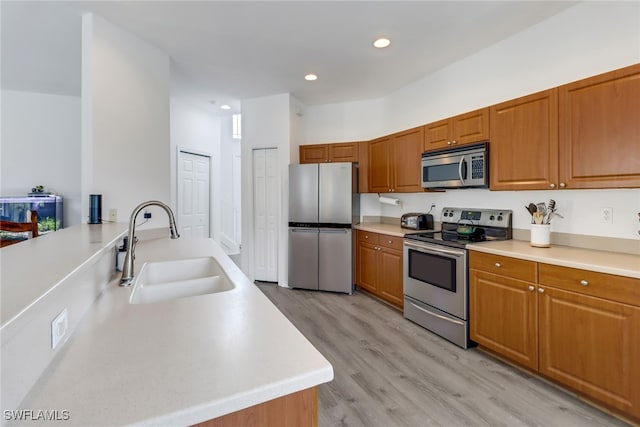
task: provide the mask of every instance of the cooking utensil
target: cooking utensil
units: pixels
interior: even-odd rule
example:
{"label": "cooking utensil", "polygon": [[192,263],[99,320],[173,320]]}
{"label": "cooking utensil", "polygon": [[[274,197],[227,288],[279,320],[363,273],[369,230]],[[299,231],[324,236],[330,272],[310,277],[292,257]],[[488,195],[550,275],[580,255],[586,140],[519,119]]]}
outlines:
{"label": "cooking utensil", "polygon": [[541,212],[535,212],[533,215],[533,220],[535,224],[543,224],[544,218],[544,214]]}
{"label": "cooking utensil", "polygon": [[529,211],[532,215],[537,211],[537,207],[534,203],[530,203],[528,206],[528,209]]}

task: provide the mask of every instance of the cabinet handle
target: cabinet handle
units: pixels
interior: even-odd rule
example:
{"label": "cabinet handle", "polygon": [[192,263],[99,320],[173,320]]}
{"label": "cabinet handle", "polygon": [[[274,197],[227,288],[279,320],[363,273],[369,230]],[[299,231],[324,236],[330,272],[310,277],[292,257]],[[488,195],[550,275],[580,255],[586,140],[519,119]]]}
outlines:
{"label": "cabinet handle", "polygon": [[496,268],[500,268],[501,266],[501,264],[497,262],[496,261],[495,266]]}
{"label": "cabinet handle", "polygon": [[538,288],[538,292],[542,294],[543,293],[545,292],[543,288]]}
{"label": "cabinet handle", "polygon": [[368,239],[370,237],[367,235],[365,235],[365,239]]}
{"label": "cabinet handle", "polygon": [[563,182],[562,182],[559,184],[560,188],[565,188],[566,186],[567,185]]}
{"label": "cabinet handle", "polygon": [[581,280],[580,283],[580,285],[585,286],[586,286],[590,283],[589,282],[585,280]]}
{"label": "cabinet handle", "polygon": [[556,185],[555,183],[551,183],[550,182],[549,187],[553,189],[554,187],[555,189]]}
{"label": "cabinet handle", "polygon": [[458,141],[454,140],[452,142],[453,145],[457,144],[457,142]]}
{"label": "cabinet handle", "polygon": [[389,240],[388,243],[391,244],[394,242],[391,240]]}
{"label": "cabinet handle", "polygon": [[528,288],[530,291],[534,291],[535,289],[536,288],[532,285],[529,285]]}
{"label": "cabinet handle", "polygon": [[451,145],[453,143],[451,141],[447,141],[447,145]]}

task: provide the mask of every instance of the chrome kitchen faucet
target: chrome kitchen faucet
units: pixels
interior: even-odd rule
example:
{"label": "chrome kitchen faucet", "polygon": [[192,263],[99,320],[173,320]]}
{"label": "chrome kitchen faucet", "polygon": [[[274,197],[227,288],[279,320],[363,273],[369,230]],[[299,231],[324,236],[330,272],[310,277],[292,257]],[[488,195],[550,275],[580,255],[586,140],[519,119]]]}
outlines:
{"label": "chrome kitchen faucet", "polygon": [[144,208],[155,205],[164,209],[168,215],[171,239],[176,239],[180,237],[177,230],[174,214],[169,206],[159,201],[148,201],[142,203],[135,208],[132,213],[130,219],[128,233],[128,244],[122,272],[122,277],[120,281],[120,286],[129,286],[134,277],[134,270],[135,248],[136,243],[135,238],[135,223],[137,216]]}

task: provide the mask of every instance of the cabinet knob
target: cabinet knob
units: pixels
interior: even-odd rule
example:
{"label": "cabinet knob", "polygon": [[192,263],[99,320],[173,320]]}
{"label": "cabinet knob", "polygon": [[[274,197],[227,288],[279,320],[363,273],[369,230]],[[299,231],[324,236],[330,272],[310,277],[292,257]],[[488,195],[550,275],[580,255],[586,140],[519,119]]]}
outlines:
{"label": "cabinet knob", "polygon": [[536,288],[532,285],[529,285],[528,288],[530,291],[534,291],[535,289]]}
{"label": "cabinet knob", "polygon": [[453,145],[457,144],[457,142],[458,141],[454,140],[452,142]]}
{"label": "cabinet knob", "polygon": [[368,239],[370,237],[367,235],[365,235],[365,239]]}
{"label": "cabinet knob", "polygon": [[392,240],[388,240],[388,243],[391,244],[394,242]]}
{"label": "cabinet knob", "polygon": [[586,286],[590,283],[589,282],[585,280],[581,280],[580,283],[580,285],[585,286]]}
{"label": "cabinet knob", "polygon": [[447,141],[447,145],[451,145],[452,143],[452,141]]}
{"label": "cabinet knob", "polygon": [[551,183],[550,182],[549,187],[553,189],[554,187],[555,189],[556,185],[555,183]]}
{"label": "cabinet knob", "polygon": [[542,294],[543,293],[545,292],[543,288],[538,288],[538,292]]}
{"label": "cabinet knob", "polygon": [[562,181],[559,185],[560,188],[565,188],[566,186],[567,185],[563,182]]}
{"label": "cabinet knob", "polygon": [[496,268],[500,268],[501,266],[501,264],[497,262],[496,261],[495,266]]}

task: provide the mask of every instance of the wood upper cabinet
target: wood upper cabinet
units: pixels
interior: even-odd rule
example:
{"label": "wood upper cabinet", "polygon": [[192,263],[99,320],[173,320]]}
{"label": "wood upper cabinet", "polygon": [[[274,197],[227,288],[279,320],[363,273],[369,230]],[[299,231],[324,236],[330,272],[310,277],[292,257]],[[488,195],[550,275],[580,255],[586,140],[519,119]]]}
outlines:
{"label": "wood upper cabinet", "polygon": [[490,190],[526,190],[555,188],[558,178],[558,93],[556,88],[495,105],[490,108],[490,126],[491,130],[490,153]]}
{"label": "wood upper cabinet", "polygon": [[368,143],[368,192],[391,192],[392,185],[391,182],[391,169],[392,165],[391,158],[391,147],[392,137],[389,136],[373,140]]}
{"label": "wood upper cabinet", "polygon": [[488,140],[490,135],[489,122],[489,108],[484,108],[428,124],[424,126],[425,138],[424,151],[442,148],[449,146],[459,145]]}
{"label": "wood upper cabinet", "polygon": [[358,161],[358,142],[352,142],[350,143],[316,144],[310,145],[301,145],[299,149],[300,164],[309,163],[340,162],[353,162]]}
{"label": "wood upper cabinet", "polygon": [[560,147],[559,156],[559,186],[569,188],[603,188],[640,187],[640,63],[632,66],[578,81],[559,87],[559,121],[560,125],[559,142]]}
{"label": "wood upper cabinet", "polygon": [[356,267],[356,285],[398,307],[403,308],[403,286],[402,279],[403,257],[402,250],[403,238],[359,230]]}
{"label": "wood upper cabinet", "polygon": [[368,151],[368,166],[369,172],[368,191],[381,193],[398,192],[422,192],[421,181],[421,155],[423,151],[424,137],[424,127],[418,127],[369,142]]}
{"label": "wood upper cabinet", "polygon": [[585,79],[556,88],[495,105],[490,108],[490,170],[491,190],[518,190],[640,187],[640,89],[640,63],[633,66]]}
{"label": "wood upper cabinet", "polygon": [[[470,252],[470,335],[472,340],[532,370],[538,370],[538,309],[537,304],[535,263],[511,258]],[[532,281],[519,280],[528,279]]]}

